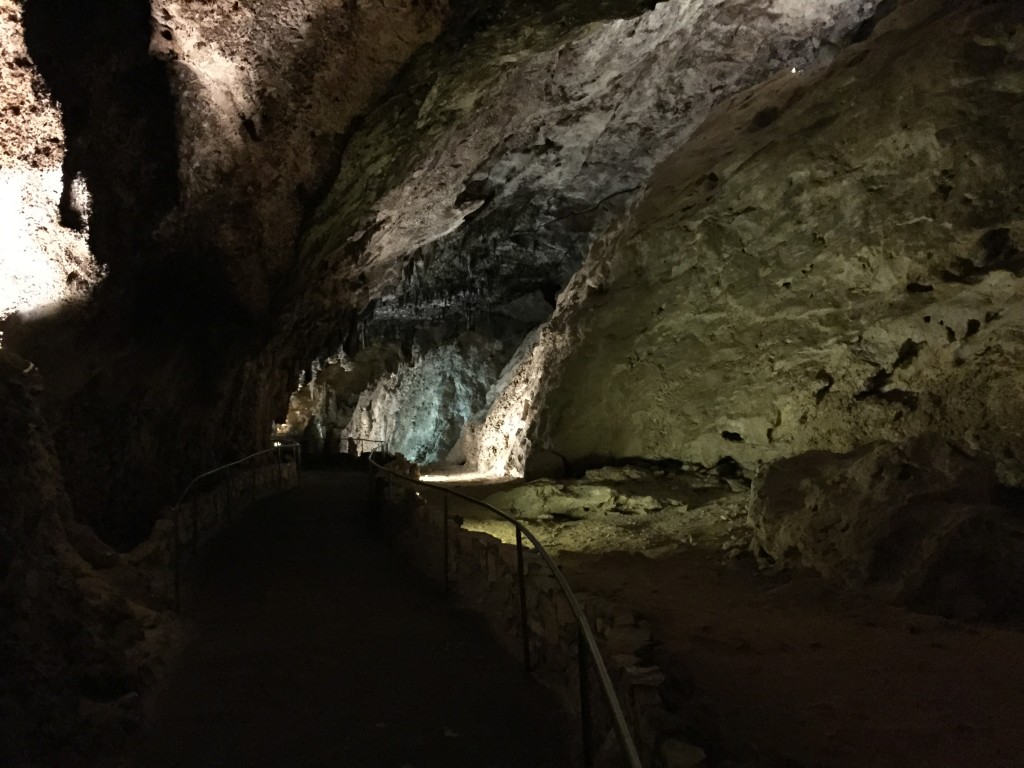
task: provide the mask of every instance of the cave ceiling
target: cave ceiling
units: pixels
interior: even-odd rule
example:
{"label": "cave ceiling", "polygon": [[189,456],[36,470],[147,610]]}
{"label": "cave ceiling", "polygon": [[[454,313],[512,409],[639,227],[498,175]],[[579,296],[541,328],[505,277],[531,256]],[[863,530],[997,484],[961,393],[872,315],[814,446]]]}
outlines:
{"label": "cave ceiling", "polygon": [[478,324],[482,315],[516,317],[516,302],[553,307],[557,294],[580,265],[591,244],[629,206],[657,164],[685,142],[713,106],[726,97],[777,73],[799,73],[828,61],[841,46],[860,33],[876,2],[709,2],[682,0],[654,5],[563,3],[553,9],[496,14],[479,28],[453,21],[453,30],[414,57],[382,101],[362,119],[346,145],[337,179],[311,218],[300,247],[302,303],[291,320],[301,329],[307,318],[348,304],[359,312],[360,328],[350,347],[370,336],[401,336],[422,325],[442,324],[454,331]]}

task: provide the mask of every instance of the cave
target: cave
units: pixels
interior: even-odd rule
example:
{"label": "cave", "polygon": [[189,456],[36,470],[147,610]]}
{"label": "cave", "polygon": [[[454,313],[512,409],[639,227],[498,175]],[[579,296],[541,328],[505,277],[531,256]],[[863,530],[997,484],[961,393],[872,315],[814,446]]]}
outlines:
{"label": "cave", "polygon": [[[516,531],[466,500],[450,510],[446,487],[499,508],[536,532],[585,602],[624,697],[645,766],[1019,766],[1024,682],[1024,10],[1015,0],[158,0],[0,0],[0,764],[16,766],[182,765],[141,758],[185,738],[158,715],[174,696],[201,698],[220,657],[194,640],[240,630],[230,618],[236,588],[287,616],[329,600],[292,589],[293,568],[346,583],[339,566],[383,571],[379,601],[351,592],[349,609],[383,634],[373,642],[324,619],[325,636],[301,653],[328,658],[327,642],[350,642],[352,697],[409,688],[406,722],[437,708],[417,685],[448,671],[439,657],[411,672],[380,653],[414,624],[465,663],[494,663],[479,636],[510,648],[478,684],[520,707],[548,763],[527,757],[511,729],[479,734],[424,718],[439,747],[500,753],[509,765],[624,764],[611,736],[590,756],[547,707],[568,662],[548,659],[553,683],[519,682],[514,633],[564,642],[556,603],[536,626],[494,625],[495,596],[465,590],[433,612],[388,581],[418,560],[407,534],[386,545],[360,527],[378,501],[377,464],[409,478],[381,516],[407,514],[406,534],[443,508],[448,562],[480,546],[483,582],[515,583]],[[249,766],[287,747],[296,765],[363,765],[344,745],[394,737],[391,721],[352,722],[319,751],[276,728],[273,712],[301,712],[313,699],[262,701],[255,687],[241,700],[255,711],[245,752],[216,741],[232,712],[208,712],[205,760]],[[181,501],[201,516],[200,490],[224,527],[193,556],[186,584],[208,584],[206,602],[180,603]],[[409,745],[391,755],[396,765],[476,765]],[[218,485],[194,479],[257,454],[271,463]],[[266,616],[252,658],[289,641]],[[244,549],[258,534],[280,544],[257,563]],[[279,671],[316,677],[290,660]],[[251,515],[228,524],[243,499]]]}

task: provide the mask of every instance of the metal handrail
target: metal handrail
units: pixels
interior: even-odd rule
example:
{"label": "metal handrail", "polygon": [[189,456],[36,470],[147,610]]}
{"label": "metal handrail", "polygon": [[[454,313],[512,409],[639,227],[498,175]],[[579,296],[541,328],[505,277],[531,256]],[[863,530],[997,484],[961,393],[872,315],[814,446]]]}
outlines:
{"label": "metal handrail", "polygon": [[[193,521],[190,542],[183,542],[181,538],[181,524],[182,506],[189,493],[201,481],[225,471],[229,471],[227,504],[230,521],[230,507],[233,490],[232,484],[233,476],[230,471],[243,464],[264,455],[276,453],[279,470],[282,462],[282,449],[289,451],[295,458],[297,472],[301,470],[302,457],[300,443],[293,441],[275,441],[273,446],[228,463],[219,466],[195,476],[184,489],[173,506],[174,534],[174,589],[175,611],[180,612],[181,604],[182,558],[183,545],[190,543],[193,553],[198,545],[199,531],[198,497],[196,497],[192,512]],[[252,479],[252,496],[255,501],[256,489],[256,467],[254,463]]]}
{"label": "metal handrail", "polygon": [[[602,693],[611,713],[620,744],[626,755],[630,768],[643,768],[623,711],[589,623],[572,588],[546,549],[528,527],[508,513],[492,505],[456,490],[407,476],[379,464],[371,453],[369,460],[373,467],[405,482],[443,492],[477,505],[491,512],[515,527],[517,542],[517,557],[523,639],[524,662],[528,673],[530,668],[525,596],[525,572],[523,566],[523,554],[522,537],[526,537],[555,579],[570,607],[579,631],[579,654],[580,686],[585,765],[589,768],[593,763],[592,745],[590,738],[589,705],[586,664],[588,655],[597,673]],[[445,580],[447,588],[448,570],[447,535],[448,507],[446,494],[445,499]]]}
{"label": "metal handrail", "polygon": [[347,435],[346,438],[356,443],[358,452],[363,453],[362,448],[364,444],[368,444],[377,447],[373,450],[379,450],[383,452],[387,452],[388,442],[384,440],[356,437],[352,435]]}

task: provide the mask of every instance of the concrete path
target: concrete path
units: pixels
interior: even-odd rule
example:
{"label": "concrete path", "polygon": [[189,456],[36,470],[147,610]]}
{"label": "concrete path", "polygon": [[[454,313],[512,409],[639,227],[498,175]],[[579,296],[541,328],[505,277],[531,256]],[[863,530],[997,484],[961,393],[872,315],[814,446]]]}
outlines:
{"label": "concrete path", "polygon": [[335,473],[305,473],[302,488],[258,502],[245,519],[206,545],[191,573],[186,612],[193,622],[192,636],[155,705],[152,720],[129,764],[143,768],[215,768],[219,767],[332,768],[538,768],[570,765],[568,744],[578,736],[563,720],[551,695],[523,675],[515,660],[499,647],[477,616],[457,609],[400,562],[395,552],[365,532],[362,519],[366,481],[362,475]]}

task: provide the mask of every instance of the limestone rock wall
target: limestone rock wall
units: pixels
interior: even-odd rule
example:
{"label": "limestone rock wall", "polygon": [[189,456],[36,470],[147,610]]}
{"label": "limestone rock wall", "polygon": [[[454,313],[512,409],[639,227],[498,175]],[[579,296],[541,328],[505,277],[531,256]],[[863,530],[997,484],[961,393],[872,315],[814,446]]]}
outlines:
{"label": "limestone rock wall", "polygon": [[711,465],[729,455],[751,470],[760,462],[813,449],[844,451],[877,438],[896,440],[930,430],[994,461],[1004,482],[1024,483],[1024,369],[1017,363],[1021,353],[1024,221],[1021,206],[1024,64],[1018,5],[912,0],[879,23],[870,39],[844,50],[826,70],[784,74],[723,104],[679,153],[662,165],[620,227],[596,247],[564,295],[547,332],[560,338],[563,350],[547,368],[560,371],[560,381],[547,392],[541,436],[556,450],[576,460],[591,454],[680,458]]}
{"label": "limestone rock wall", "polygon": [[459,18],[436,44],[418,56],[347,146],[339,176],[312,220],[302,247],[307,276],[303,304],[289,321],[290,335],[304,332],[310,314],[323,314],[327,307],[356,306],[371,327],[457,321],[471,327],[476,313],[540,290],[550,302],[579,265],[590,243],[621,211],[658,162],[678,148],[718,101],[774,73],[830,56],[874,10],[876,2],[841,0],[811,4],[786,0],[752,0],[727,4],[697,0],[670,0],[656,4],[621,1],[568,3],[554,8],[538,3],[496,4],[494,12]]}
{"label": "limestone rock wall", "polygon": [[[121,547],[144,539],[157,509],[195,474],[266,443],[304,360],[288,348],[264,348],[287,288],[302,218],[324,193],[355,119],[378,96],[412,53],[438,33],[448,10],[446,3],[412,1],[298,0],[273,3],[183,2],[28,0],[4,5],[1,85],[12,106],[5,111],[0,214],[32,234],[4,240],[2,272],[15,279],[14,296],[3,299],[21,309],[34,294],[18,263],[36,246],[53,265],[45,280],[89,284],[99,268],[84,266],[84,245],[108,275],[86,306],[48,316],[18,315],[5,328],[8,343],[43,371],[67,487],[79,516]],[[9,211],[8,197],[35,196]],[[8,156],[22,163],[8,173]]]}
{"label": "limestone rock wall", "polygon": [[[88,218],[88,194],[81,180],[69,179],[65,188],[62,169],[65,145],[60,113],[51,101],[50,94],[28,54],[22,23],[22,5],[12,0],[0,2],[0,135],[0,255],[0,320],[14,312],[36,310],[86,293],[101,275],[86,242]],[[73,223],[61,216],[62,194],[66,192],[69,206],[76,195],[81,217]]]}
{"label": "limestone rock wall", "polygon": [[199,3],[154,1],[150,52],[165,63],[175,103],[181,203],[160,231],[162,241],[178,252],[187,243],[216,257],[234,296],[249,312],[264,312],[294,260],[294,243],[303,218],[335,171],[352,123],[384,89],[412,53],[437,35],[447,12],[446,0],[373,2],[357,0],[290,0]]}
{"label": "limestone rock wall", "polygon": [[[789,2],[712,3],[701,0],[672,0],[654,5],[636,2],[570,3],[553,10],[530,2],[477,18],[458,17],[435,44],[418,55],[348,144],[334,187],[313,216],[303,242],[304,298],[285,318],[287,344],[302,338],[311,356],[343,341],[352,349],[377,338],[408,338],[425,325],[451,337],[468,328],[501,337],[516,318],[521,338],[547,317],[556,295],[577,268],[591,243],[619,216],[658,163],[684,142],[717,102],[776,73],[830,59],[875,11],[875,2],[831,2],[811,5]],[[536,352],[523,348],[521,366],[509,371],[488,399],[494,409],[469,423],[453,457],[489,472],[521,472],[534,396],[547,367],[538,355],[558,340],[547,336]],[[340,307],[359,312],[352,331],[340,326],[328,341],[313,319]]]}
{"label": "limestone rock wall", "polygon": [[993,469],[935,435],[921,435],[899,444],[872,442],[848,454],[814,451],[775,462],[759,475],[751,492],[750,518],[755,530],[753,547],[778,565],[808,567],[849,586],[874,588],[919,610],[962,619],[1007,619],[1024,613],[1024,526],[1020,521],[1019,496],[998,487]]}
{"label": "limestone rock wall", "polygon": [[163,651],[174,636],[175,627],[146,592],[144,580],[86,528],[74,522],[54,444],[42,404],[42,380],[27,361],[0,351],[0,512],[0,762],[4,765],[95,765],[97,759],[117,752],[142,718],[139,694],[154,683],[160,672]]}
{"label": "limestone rock wall", "polygon": [[377,440],[386,442],[391,453],[401,453],[416,463],[429,463],[444,459],[455,444],[464,425],[483,408],[489,387],[495,381],[508,353],[505,347],[499,342],[472,334],[464,334],[455,342],[423,351],[414,351],[411,362],[400,364],[394,373],[386,374],[362,394],[349,422],[342,432],[342,443],[349,436],[357,440]]}

